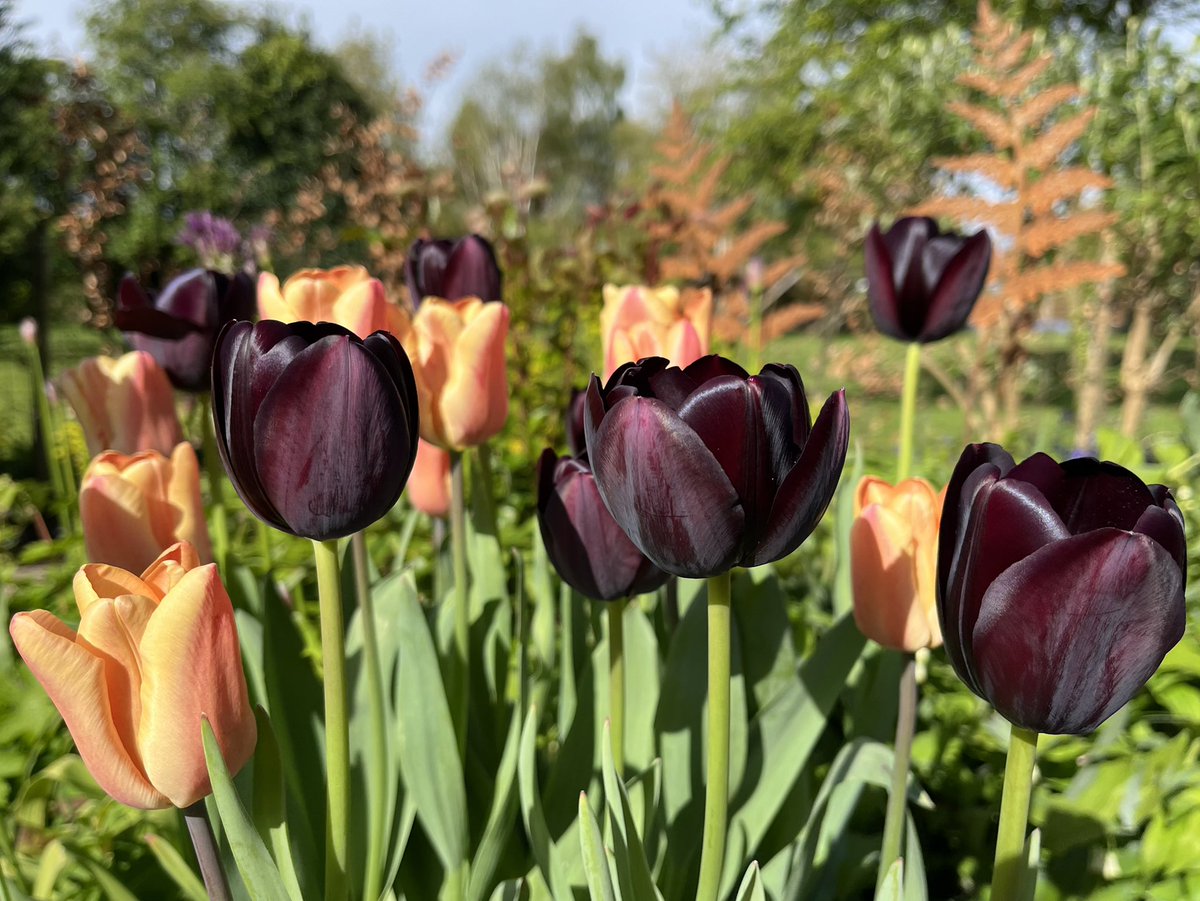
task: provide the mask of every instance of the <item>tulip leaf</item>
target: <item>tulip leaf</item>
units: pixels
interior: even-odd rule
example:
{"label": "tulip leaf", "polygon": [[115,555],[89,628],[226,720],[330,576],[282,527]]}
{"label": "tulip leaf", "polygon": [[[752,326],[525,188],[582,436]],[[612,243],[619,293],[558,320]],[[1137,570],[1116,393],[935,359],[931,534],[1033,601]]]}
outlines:
{"label": "tulip leaf", "polygon": [[612,750],[609,724],[605,722],[602,733],[603,739],[602,766],[606,805],[609,816],[609,835],[613,846],[615,867],[622,897],[632,899],[661,899],[649,868],[623,782],[616,772]]}
{"label": "tulip leaf", "polygon": [[920,841],[915,822],[910,812],[907,816],[905,866],[904,865],[905,901],[928,901],[928,887]]}
{"label": "tulip leaf", "polygon": [[496,789],[489,818],[472,864],[467,896],[470,901],[484,901],[510,835],[518,801],[518,790],[516,774],[522,723],[521,710],[514,707],[509,729],[496,779]]}
{"label": "tulip leaf", "polygon": [[210,724],[205,717],[201,725],[204,752],[217,809],[237,867],[252,901],[289,901],[289,896],[274,862],[239,799]]}
{"label": "tulip leaf", "polygon": [[395,625],[399,656],[395,681],[398,722],[397,749],[401,771],[408,794],[415,806],[417,816],[447,872],[457,870],[465,859],[467,850],[467,800],[457,742],[438,659],[429,626],[415,593],[407,592],[398,607]]}
{"label": "tulip leaf", "polygon": [[1041,850],[1041,830],[1035,828],[1030,834],[1027,839],[1025,851],[1026,866],[1023,872],[1018,891],[1020,901],[1034,901],[1037,887]]}
{"label": "tulip leaf", "polygon": [[254,757],[254,777],[251,813],[255,827],[271,854],[290,897],[295,901],[303,899],[294,863],[286,816],[286,790],[278,742],[266,711],[260,707],[255,709],[258,734]]}
{"label": "tulip leaf", "polygon": [[[536,766],[537,708],[531,705],[523,724],[518,760],[518,780],[522,818],[537,868],[550,889],[552,898],[569,898],[573,896],[570,877],[566,868],[568,863],[568,843],[573,839],[578,850],[578,840],[568,832],[556,843],[550,833],[537,782]],[[577,849],[576,860],[580,856]]]}
{"label": "tulip leaf", "polygon": [[478,618],[489,601],[508,599],[505,556],[499,541],[494,500],[490,450],[486,445],[481,445],[465,458],[469,488],[468,546],[470,577],[470,598],[472,622]]}
{"label": "tulip leaf", "polygon": [[835,616],[843,616],[853,609],[853,596],[851,578],[850,535],[854,517],[854,499],[857,486],[863,475],[863,462],[861,444],[855,440],[852,465],[847,473],[844,469],[834,505],[835,514],[833,523],[835,536],[836,562],[833,596],[833,611]]}
{"label": "tulip leaf", "polygon": [[903,897],[904,872],[903,858],[896,858],[889,867],[875,894],[875,901],[902,901]]}
{"label": "tulip leaf", "polygon": [[146,844],[163,869],[185,896],[192,901],[208,901],[208,894],[201,879],[197,876],[190,865],[170,842],[155,834],[147,834],[145,838]]}
{"label": "tulip leaf", "polygon": [[106,867],[84,855],[75,855],[75,859],[85,868],[100,887],[108,901],[138,901],[138,897],[113,876]]}
{"label": "tulip leaf", "polygon": [[738,890],[736,901],[767,901],[759,866],[757,861],[752,861],[749,866],[743,878]]}
{"label": "tulip leaf", "polygon": [[607,855],[599,827],[588,803],[586,792],[581,792],[579,800],[579,814],[581,851],[585,876],[591,901],[617,901],[617,896],[614,891]]}

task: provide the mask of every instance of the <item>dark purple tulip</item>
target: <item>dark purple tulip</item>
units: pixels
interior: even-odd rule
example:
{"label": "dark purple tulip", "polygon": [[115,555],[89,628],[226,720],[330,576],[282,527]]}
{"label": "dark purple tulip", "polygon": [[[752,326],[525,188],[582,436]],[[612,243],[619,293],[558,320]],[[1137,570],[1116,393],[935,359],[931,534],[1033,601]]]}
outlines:
{"label": "dark purple tulip", "polygon": [[210,372],[214,342],[222,327],[231,320],[254,318],[256,305],[254,281],[247,275],[240,272],[231,278],[223,273],[204,269],[195,269],[174,278],[157,297],[147,293],[132,275],[126,275],[121,282],[114,318],[115,325],[124,332],[134,348],[148,352],[168,374],[173,384],[180,389],[197,392],[207,390],[210,384]]}
{"label": "dark purple tulip", "polygon": [[849,434],[849,417],[843,390],[830,395],[814,425],[800,376],[791,365],[769,364],[753,377],[731,360],[710,354],[679,370],[657,356],[619,367],[604,387],[594,375],[586,397],[585,423],[587,451],[601,495],[614,518],[638,548],[662,570],[685,577],[710,577],[736,566],[755,566],[779,559],[795,550],[817,524],[833,496],[845,458]]}
{"label": "dark purple tulip", "polygon": [[655,590],[666,582],[668,574],[657,568],[631,542],[604,505],[585,456],[558,458],[552,450],[546,449],[539,460],[537,470],[537,509],[539,525],[548,556],[563,580],[588,598],[599,601],[609,601]]}
{"label": "dark purple tulip", "polygon": [[239,495],[254,514],[277,529],[306,538],[325,540],[341,537],[363,529],[386,514],[399,497],[415,460],[419,427],[417,393],[412,369],[404,350],[389,333],[378,331],[363,340],[336,324],[265,321],[254,324],[242,321],[229,324],[218,337],[212,372],[213,409],[218,448],[226,470]]}
{"label": "dark purple tulip", "polygon": [[979,444],[965,448],[948,486],[938,542],[938,611],[948,657],[961,679],[1012,723],[1036,732],[1081,734],[1093,731],[1138,692],[1184,633],[1186,552],[1183,519],[1171,493],[1161,485],[1148,486],[1122,466],[1086,457],[1058,463],[1041,452],[1018,464],[998,445]]}
{"label": "dark purple tulip", "polygon": [[414,307],[425,297],[437,297],[448,300],[458,300],[470,297],[477,297],[485,301],[501,301],[501,273],[491,244],[481,236],[473,234],[454,241],[447,239],[428,240],[420,239],[411,246],[405,265],[406,280]]}
{"label": "dark purple tulip", "polygon": [[991,257],[991,241],[985,229],[969,236],[940,232],[935,221],[925,217],[906,217],[897,221],[888,232],[882,234],[877,223],[872,226],[865,243],[865,258],[870,310],[877,328],[886,335],[905,342],[929,343],[947,337],[963,328],[983,288]]}
{"label": "dark purple tulip", "polygon": [[572,455],[578,455],[586,451],[585,423],[584,418],[586,399],[586,388],[584,389],[572,389],[571,397],[566,420],[567,444]]}

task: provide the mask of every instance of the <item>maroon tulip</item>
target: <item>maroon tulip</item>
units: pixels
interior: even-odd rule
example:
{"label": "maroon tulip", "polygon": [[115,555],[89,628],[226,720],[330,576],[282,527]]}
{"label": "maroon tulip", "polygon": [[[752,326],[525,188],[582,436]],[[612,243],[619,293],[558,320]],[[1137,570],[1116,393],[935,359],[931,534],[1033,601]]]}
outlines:
{"label": "maroon tulip", "polygon": [[614,518],[638,548],[662,570],[685,577],[709,577],[739,566],[762,565],[790,554],[812,531],[830,502],[844,464],[849,434],[849,417],[843,390],[830,395],[814,425],[799,373],[791,365],[769,364],[753,377],[731,360],[710,354],[679,370],[657,356],[620,366],[603,388],[594,375],[587,393],[585,416],[586,443],[599,491]]}
{"label": "maroon tulip", "polygon": [[876,222],[866,238],[865,257],[869,305],[876,326],[882,333],[905,342],[929,343],[947,337],[963,328],[983,288],[991,258],[991,243],[986,230],[967,236],[940,232],[933,219],[922,217],[906,217],[897,221],[887,233],[882,234]]}
{"label": "maroon tulip", "polygon": [[147,293],[132,275],[126,275],[121,282],[114,322],[125,334],[134,348],[148,352],[168,374],[173,384],[180,389],[197,392],[208,390],[213,349],[217,335],[227,321],[253,318],[256,308],[254,282],[246,273],[239,273],[231,278],[223,273],[204,269],[195,269],[174,278],[157,297]]}
{"label": "maroon tulip", "polygon": [[1036,732],[1082,734],[1094,730],[1139,691],[1184,632],[1186,551],[1182,516],[1168,489],[1160,485],[1148,486],[1122,466],[1089,458],[1058,462],[1039,452],[1019,465],[999,445],[979,444],[966,447],[948,485],[939,539],[938,610],[948,656],[960,678],[1013,724]]}
{"label": "maroon tulip", "polygon": [[657,568],[632,543],[612,517],[600,496],[586,456],[558,458],[551,449],[546,449],[539,460],[537,470],[537,509],[539,525],[548,557],[565,582],[593,601],[610,601],[655,590],[666,582],[668,574]]}
{"label": "maroon tulip", "polygon": [[393,336],[380,330],[363,340],[337,324],[265,321],[255,324],[240,321],[227,326],[218,338],[213,367],[213,409],[218,447],[224,466],[240,496],[254,514],[281,531],[318,540],[337,538],[359,531],[385,515],[399,497],[415,460],[419,427],[416,385],[408,358]]}
{"label": "maroon tulip", "polygon": [[437,297],[453,301],[475,296],[485,301],[501,301],[501,273],[491,244],[481,236],[472,234],[455,241],[444,239],[431,240],[419,239],[411,247],[405,265],[405,275],[412,301],[416,306],[424,297]]}

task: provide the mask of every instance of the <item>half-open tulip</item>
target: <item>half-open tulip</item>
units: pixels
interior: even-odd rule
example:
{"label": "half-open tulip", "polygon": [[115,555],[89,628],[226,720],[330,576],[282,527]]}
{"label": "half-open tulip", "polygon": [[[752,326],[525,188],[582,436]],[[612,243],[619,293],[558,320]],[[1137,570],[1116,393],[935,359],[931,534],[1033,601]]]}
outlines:
{"label": "half-open tulip", "polygon": [[213,348],[218,332],[230,320],[253,318],[255,309],[254,283],[250,276],[240,272],[232,277],[213,270],[194,269],[174,279],[156,296],[147,292],[132,275],[126,275],[120,286],[114,321],[135,348],[151,354],[179,389],[196,392],[208,391],[211,382],[210,371]]}
{"label": "half-open tulip", "polygon": [[62,388],[82,427],[89,452],[93,456],[106,449],[131,454],[146,450],[155,450],[168,455],[183,438],[175,407],[173,390],[165,372],[147,352],[134,351],[117,358],[102,356],[89,358],[61,376]]}
{"label": "half-open tulip", "polygon": [[425,297],[436,297],[448,300],[458,300],[473,297],[486,301],[501,301],[502,276],[492,245],[480,235],[472,234],[456,240],[442,239],[431,240],[419,239],[411,247],[405,263],[405,276],[413,304],[418,307]]}
{"label": "half-open tulip", "polygon": [[855,621],[864,635],[885,647],[908,652],[940,646],[942,639],[936,611],[936,576],[937,542],[942,500],[929,483],[921,479],[907,479],[894,487],[883,480],[869,475],[860,481],[854,497],[854,519],[850,531],[851,573]]}
{"label": "half-open tulip", "polygon": [[814,424],[800,376],[791,365],[769,364],[755,377],[730,360],[711,354],[680,370],[658,357],[620,367],[603,387],[594,375],[587,393],[585,424],[587,452],[599,491],[614,518],[638,548],[661,569],[688,578],[712,577],[737,566],[756,566],[789,555],[811,533],[830,502],[843,467],[849,438],[849,417],[843,390],[831,394]]}
{"label": "half-open tulip", "polygon": [[1115,464],[1088,458],[1057,463],[1041,452],[1018,464],[997,445],[983,444],[966,447],[948,485],[939,542],[938,610],[947,653],[959,677],[1014,725],[1037,732],[1081,734],[1094,730],[1136,694],[1184,633],[1186,549],[1182,516],[1170,492],[1163,485],[1146,485],[1134,474]]}
{"label": "half-open tulip", "polygon": [[256,722],[250,707],[231,602],[213,564],[201,565],[195,551],[184,542],[167,549],[140,577],[117,567],[88,563],[75,575],[74,592],[81,619],[77,633],[44,609],[15,615],[9,627],[15,646],[62,715],[85,764],[102,789],[119,802],[142,809],[189,806],[212,792],[201,740],[202,718],[208,718],[230,772],[235,773],[250,759],[256,743]]}
{"label": "half-open tulip", "polygon": [[210,562],[212,557],[201,497],[197,456],[189,442],[179,442],[169,458],[152,449],[131,456],[108,450],[94,458],[85,472],[80,487],[79,503],[87,558],[90,562],[110,564],[132,572],[140,572],[150,565],[163,551],[179,541],[186,541],[193,546],[202,562]]}
{"label": "half-open tulip", "polygon": [[505,359],[505,345],[509,321],[509,309],[500,302],[483,302],[476,297],[454,302],[428,296],[421,304],[414,317],[410,337],[405,346],[410,353],[419,391],[421,412],[421,437],[446,450],[459,450],[482,444],[501,430],[507,418],[509,397]]}
{"label": "half-open tulip", "polygon": [[357,532],[384,516],[398,499],[414,463],[418,434],[418,404],[412,369],[403,348],[389,332],[379,331],[363,340],[335,323],[231,322],[218,338],[213,369],[213,410],[218,449],[226,470],[239,495],[256,516],[276,528],[294,535],[324,541]]}
{"label": "half-open tulip", "polygon": [[258,305],[260,317],[285,322],[330,322],[339,324],[363,339],[378,331],[391,331],[402,341],[407,327],[407,314],[398,306],[389,302],[383,285],[360,266],[340,266],[329,270],[307,269],[298,271],[286,280],[281,288],[278,278],[270,273],[261,273],[258,283]]}
{"label": "half-open tulip", "polygon": [[558,458],[551,449],[546,449],[539,460],[537,470],[537,511],[540,530],[547,555],[564,581],[590,599],[600,601],[616,600],[655,590],[666,582],[668,574],[652,564],[629,539],[604,505],[585,455]]}
{"label": "half-open tulip", "polygon": [[622,364],[653,356],[664,357],[674,366],[684,367],[708,353],[713,305],[711,290],[705,289],[681,291],[675,287],[618,286],[607,284],[603,290],[604,305],[600,317],[606,379]]}
{"label": "half-open tulip", "polygon": [[431,517],[444,518],[448,514],[451,498],[451,460],[448,452],[420,438],[415,461],[407,486],[407,496],[413,507]]}
{"label": "half-open tulip", "polygon": [[886,234],[875,223],[866,238],[865,256],[869,306],[877,328],[886,335],[905,342],[929,343],[949,336],[963,328],[983,288],[991,257],[991,241],[985,229],[968,236],[940,232],[935,221],[925,217],[908,217],[898,220]]}

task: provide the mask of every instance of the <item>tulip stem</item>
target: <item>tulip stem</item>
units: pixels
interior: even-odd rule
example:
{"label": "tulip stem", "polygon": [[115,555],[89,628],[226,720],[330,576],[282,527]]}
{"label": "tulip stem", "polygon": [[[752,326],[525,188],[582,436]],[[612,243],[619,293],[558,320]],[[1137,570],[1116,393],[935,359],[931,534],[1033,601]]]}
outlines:
{"label": "tulip stem", "polygon": [[458,451],[451,451],[451,496],[450,515],[455,614],[454,629],[456,664],[452,671],[454,675],[451,697],[455,729],[461,763],[465,765],[469,700],[470,664],[470,620],[467,563],[465,511],[464,456]]}
{"label": "tulip stem", "polygon": [[205,887],[211,901],[231,901],[232,897],[228,881],[222,866],[220,854],[207,812],[205,802],[201,800],[182,810],[184,818],[196,855]]}
{"label": "tulip stem", "polygon": [[313,540],[318,582],[324,691],[327,789],[326,855],[325,901],[344,901],[347,894],[347,879],[350,793],[349,742],[345,662],[343,609],[337,540],[319,541]]}
{"label": "tulip stem", "polygon": [[624,771],[625,693],[625,675],[623,621],[627,600],[623,598],[610,602],[607,609],[608,625],[610,731],[614,764],[618,776],[623,777]]}
{"label": "tulip stem", "polygon": [[1020,898],[1026,867],[1026,832],[1039,733],[1013,725],[1006,765],[995,858],[991,898],[995,901],[1016,901]]}
{"label": "tulip stem", "polygon": [[911,472],[917,392],[921,366],[921,344],[914,342],[909,344],[907,349],[904,381],[901,404],[900,439],[897,473],[897,483],[908,478]]}
{"label": "tulip stem", "polygon": [[697,901],[716,901],[720,890],[726,840],[728,796],[730,729],[730,693],[731,575],[727,572],[707,579],[708,643],[708,722],[705,808]]}
{"label": "tulip stem", "polygon": [[881,854],[877,880],[877,892],[892,864],[901,854],[907,808],[907,786],[911,748],[915,727],[917,692],[915,659],[907,654],[907,658],[899,685],[898,709],[894,748],[893,768],[889,799],[886,812]]}
{"label": "tulip stem", "polygon": [[364,899],[377,899],[382,892],[385,834],[388,830],[384,800],[387,794],[387,776],[388,754],[384,692],[374,609],[371,594],[365,533],[361,531],[351,536],[351,541],[359,610],[363,632],[363,658],[366,671],[369,714],[369,737],[367,809],[369,825],[364,892]]}
{"label": "tulip stem", "polygon": [[211,397],[206,396],[203,414],[203,424],[202,447],[204,462],[208,477],[212,508],[210,520],[212,525],[215,561],[222,576],[228,578],[227,561],[229,542],[228,526],[224,502],[223,481],[225,474],[218,452]]}

